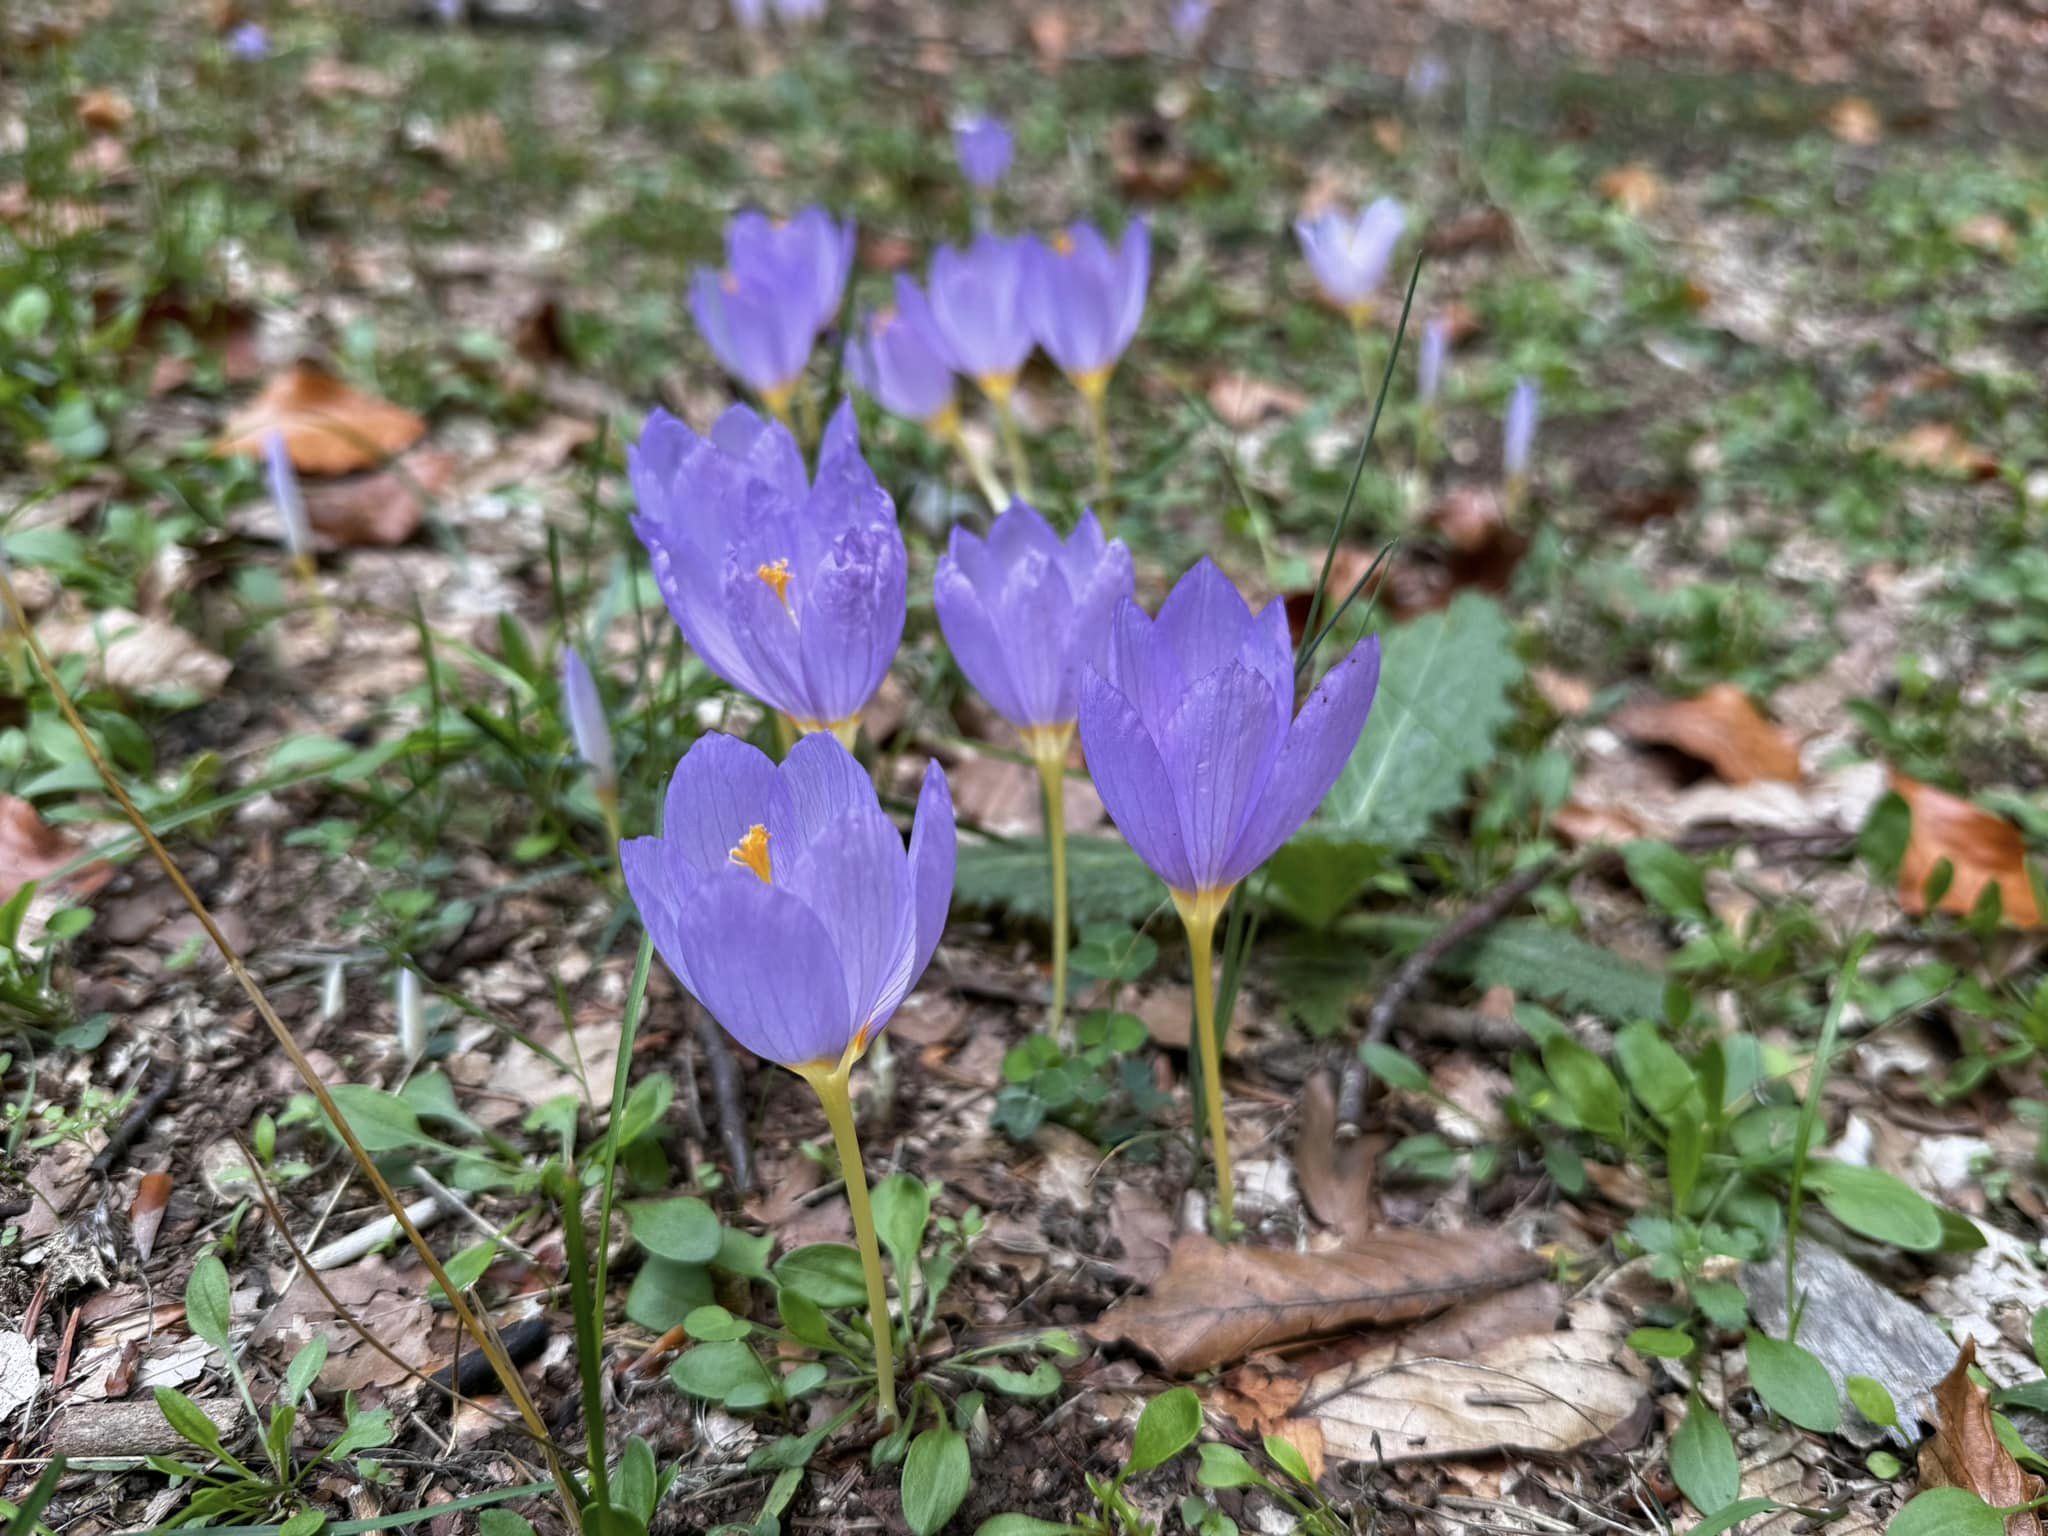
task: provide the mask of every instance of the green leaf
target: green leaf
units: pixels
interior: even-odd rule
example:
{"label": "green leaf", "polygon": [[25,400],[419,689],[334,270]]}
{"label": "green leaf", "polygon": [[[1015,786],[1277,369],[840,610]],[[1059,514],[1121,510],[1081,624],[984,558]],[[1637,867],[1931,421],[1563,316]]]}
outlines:
{"label": "green leaf", "polygon": [[748,1344],[739,1340],[700,1344],[681,1354],[671,1367],[670,1377],[683,1392],[737,1407],[760,1406],[773,1400],[775,1385],[758,1356]]}
{"label": "green leaf", "polygon": [[777,1283],[827,1310],[862,1305],[866,1300],[865,1280],[859,1253],[851,1245],[822,1243],[803,1246],[785,1255],[773,1268]]}
{"label": "green leaf", "polygon": [[1911,834],[1911,810],[1903,798],[1893,791],[1887,791],[1872,807],[1858,838],[1858,852],[1886,885],[1896,884]]}
{"label": "green leaf", "polygon": [[358,1451],[382,1446],[390,1443],[394,1435],[392,1411],[387,1409],[353,1411],[341,1434],[323,1451],[323,1457],[340,1460]]}
{"label": "green leaf", "polygon": [[172,1428],[185,1440],[217,1458],[225,1459],[226,1455],[218,1427],[210,1417],[186,1395],[168,1387],[156,1387],[153,1396],[159,1411]]}
{"label": "green leaf", "polygon": [[1794,1342],[1779,1340],[1753,1330],[1747,1334],[1746,1347],[1752,1385],[1768,1407],[1797,1426],[1820,1433],[1831,1433],[1840,1427],[1840,1399],[1825,1366],[1808,1351]]}
{"label": "green leaf", "polygon": [[1681,1490],[1703,1514],[1712,1515],[1735,1501],[1740,1491],[1740,1466],[1731,1437],[1724,1424],[1694,1392],[1689,1399],[1687,1414],[1671,1440],[1670,1459],[1672,1475]]}
{"label": "green leaf", "polygon": [[2030,1334],[2032,1347],[2037,1364],[2048,1374],[2048,1306],[2036,1311],[2032,1317]]}
{"label": "green leaf", "polygon": [[610,1493],[617,1506],[633,1514],[644,1523],[651,1519],[658,1496],[658,1473],[654,1454],[646,1439],[636,1435],[628,1438],[622,1448],[619,1463],[610,1480]]}
{"label": "green leaf", "polygon": [[660,1200],[628,1202],[626,1206],[631,1233],[635,1241],[650,1253],[675,1262],[699,1264],[715,1259],[720,1249],[720,1230],[716,1213],[703,1200],[687,1195]]}
{"label": "green leaf", "polygon": [[1702,1520],[1688,1530],[1685,1536],[1720,1536],[1751,1517],[1784,1507],[1773,1499],[1762,1497],[1750,1497],[1726,1506],[1717,1513]]}
{"label": "green leaf", "polygon": [[786,1288],[778,1292],[777,1307],[784,1328],[799,1341],[813,1348],[828,1350],[839,1348],[839,1344],[818,1305],[797,1290]]}
{"label": "green leaf", "polygon": [[[1500,923],[1451,950],[1440,963],[1441,970],[1484,987],[1506,986],[1520,996],[1595,1015],[1621,1024],[1660,1012],[1666,978],[1539,920],[1519,920]],[[1373,947],[1409,952],[1426,942],[1440,925],[1432,919],[1396,914],[1373,914],[1342,919],[1334,931],[1353,967],[1367,981],[1384,959]],[[1278,949],[1283,964],[1294,948]]]}
{"label": "green leaf", "polygon": [[982,1522],[976,1529],[974,1536],[1066,1536],[1079,1528],[1069,1525],[1045,1520],[1022,1514],[1006,1513],[994,1516]]}
{"label": "green leaf", "polygon": [[1267,863],[1265,894],[1279,904],[1297,923],[1312,929],[1324,929],[1368,885],[1387,860],[1383,851],[1371,842],[1331,835],[1310,827],[1280,849]]}
{"label": "green leaf", "polygon": [[1851,1375],[1845,1380],[1846,1392],[1851,1403],[1864,1418],[1873,1424],[1894,1429],[1900,1428],[1895,1403],[1887,1388],[1874,1378],[1863,1375]]}
{"label": "green leaf", "polygon": [[774,1241],[770,1234],[751,1234],[731,1228],[721,1228],[719,1250],[712,1262],[714,1266],[727,1274],[765,1281],[770,1278],[767,1261]]}
{"label": "green leaf", "polygon": [[1559,1033],[1544,1042],[1541,1053],[1545,1071],[1582,1126],[1615,1142],[1624,1136],[1624,1100],[1620,1086],[1605,1061],[1570,1036]]}
{"label": "green leaf", "polygon": [[1697,1348],[1694,1339],[1683,1330],[1655,1327],[1641,1327],[1633,1331],[1626,1340],[1629,1347],[1642,1354],[1665,1359],[1684,1359]]}
{"label": "green leaf", "polygon": [[969,1491],[973,1471],[966,1439],[948,1425],[936,1425],[917,1435],[910,1445],[903,1467],[901,1490],[903,1516],[915,1536],[931,1536],[951,1519]]}
{"label": "green leaf", "polygon": [[1061,1387],[1063,1379],[1057,1367],[1050,1362],[1041,1360],[1028,1373],[1005,1367],[968,1363],[957,1366],[958,1370],[1009,1396],[1027,1400],[1041,1399],[1055,1395]]}
{"label": "green leaf", "polygon": [[1657,1025],[1640,1019],[1616,1032],[1614,1057],[1636,1098],[1661,1122],[1671,1126],[1683,1118],[1697,1123],[1703,1112],[1695,1075],[1677,1051],[1666,1041]]}
{"label": "green leaf", "polygon": [[647,1258],[635,1276],[624,1305],[627,1319],[657,1335],[682,1324],[690,1311],[713,1300],[713,1289],[709,1275],[701,1266],[680,1263],[658,1258]]}
{"label": "green leaf", "polygon": [[901,1285],[907,1288],[908,1278],[916,1269],[931,1207],[930,1191],[923,1181],[907,1174],[894,1173],[880,1181],[872,1191],[873,1218],[879,1240],[889,1255]]}
{"label": "green leaf", "polygon": [[279,1536],[316,1536],[327,1527],[328,1517],[325,1511],[311,1507],[301,1509],[283,1523],[279,1530]]}
{"label": "green leaf", "polygon": [[1898,1477],[1903,1470],[1903,1464],[1899,1458],[1890,1452],[1882,1450],[1874,1450],[1866,1458],[1866,1467],[1872,1475],[1888,1481]]}
{"label": "green leaf", "polygon": [[1268,1457],[1284,1472],[1296,1482],[1313,1487],[1316,1481],[1311,1469],[1301,1451],[1292,1442],[1271,1433],[1262,1436],[1262,1443]]}
{"label": "green leaf", "polygon": [[1197,1479],[1199,1486],[1218,1490],[1262,1485],[1265,1481],[1244,1455],[1233,1446],[1214,1442],[1201,1444],[1198,1451],[1200,1462]]}
{"label": "green leaf", "polygon": [[1886,1527],[1886,1536],[2005,1536],[2006,1518],[1974,1492],[1956,1486],[1927,1490],[1917,1495],[1895,1514]]}
{"label": "green leaf", "polygon": [[1402,1052],[1381,1042],[1368,1040],[1362,1043],[1359,1049],[1360,1056],[1372,1073],[1391,1088],[1416,1093],[1427,1093],[1431,1087],[1429,1077],[1418,1065]]}
{"label": "green leaf", "polygon": [[711,1304],[694,1308],[686,1317],[683,1325],[691,1338],[703,1342],[727,1342],[747,1338],[753,1331],[751,1323],[736,1317],[723,1306]]}
{"label": "green leaf", "polygon": [[[445,1262],[444,1268],[451,1282],[458,1291],[466,1291],[475,1285],[487,1270],[496,1254],[498,1245],[496,1240],[487,1238],[460,1251]],[[439,1281],[431,1281],[428,1289],[429,1299],[446,1301]]]}
{"label": "green leaf", "polygon": [[1622,850],[1624,864],[1632,882],[1650,903],[1668,915],[1704,921],[1710,920],[1704,877],[1697,862],[1665,842],[1637,841],[1625,845]]}
{"label": "green leaf", "polygon": [[583,1508],[582,1519],[585,1536],[647,1536],[645,1522],[636,1515],[615,1505],[600,1505],[593,1503]]}
{"label": "green leaf", "polygon": [[1162,1465],[1179,1454],[1195,1441],[1202,1427],[1203,1413],[1199,1397],[1191,1387],[1183,1386],[1174,1388],[1152,1399],[1142,1412],[1135,1431],[1133,1447],[1126,1468],[1126,1475],[1135,1475]]}
{"label": "green leaf", "polygon": [[187,1323],[192,1332],[224,1355],[230,1352],[231,1299],[229,1281],[224,1267],[216,1254],[209,1252],[198,1261],[189,1277],[184,1298]]}
{"label": "green leaf", "polygon": [[1145,976],[1157,959],[1158,945],[1150,936],[1123,923],[1091,923],[1083,929],[1080,940],[1069,953],[1069,965],[1074,974],[1103,981],[1135,982]]}
{"label": "green leaf", "polygon": [[487,1509],[480,1512],[478,1519],[479,1536],[535,1536],[534,1527],[524,1518],[510,1511],[501,1509]]}
{"label": "green leaf", "polygon": [[619,1117],[617,1128],[617,1146],[622,1149],[636,1141],[656,1125],[665,1114],[673,1097],[673,1082],[666,1073],[655,1072],[634,1084]]}
{"label": "green leaf", "polygon": [[323,1368],[329,1354],[329,1343],[325,1334],[316,1334],[296,1352],[287,1369],[284,1392],[285,1401],[295,1406],[303,1399]]}
{"label": "green leaf", "polygon": [[334,1085],[330,1090],[333,1099],[364,1149],[373,1154],[395,1151],[431,1144],[413,1107],[397,1096],[366,1085],[345,1083]]}
{"label": "green leaf", "polygon": [[[1138,923],[1148,917],[1168,900],[1164,885],[1121,840],[1073,836],[1067,846],[1071,918],[1077,923],[1102,922]],[[1002,843],[963,844],[958,850],[953,900],[962,908],[1005,910],[1022,917],[1050,919],[1049,855],[1041,838]]]}
{"label": "green leaf", "polygon": [[1938,1247],[1944,1233],[1938,1207],[1897,1178],[1876,1169],[1816,1159],[1809,1169],[1806,1181],[1818,1191],[1823,1205],[1842,1224],[1865,1236],[1911,1250],[1928,1251]]}

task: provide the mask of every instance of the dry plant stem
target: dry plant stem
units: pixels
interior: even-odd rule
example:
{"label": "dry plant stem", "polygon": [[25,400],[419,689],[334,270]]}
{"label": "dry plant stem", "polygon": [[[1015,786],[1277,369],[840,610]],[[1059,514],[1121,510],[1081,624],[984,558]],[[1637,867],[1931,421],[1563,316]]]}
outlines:
{"label": "dry plant stem", "polygon": [[731,1167],[733,1188],[740,1194],[751,1192],[754,1182],[748,1126],[740,1091],[738,1067],[723,1033],[711,1016],[693,1002],[687,1002],[694,1032],[705,1057],[720,1133]]}
{"label": "dry plant stem", "polygon": [[1065,756],[1075,728],[1070,726],[1027,733],[1030,749],[1040,775],[1044,793],[1046,834],[1051,868],[1052,896],[1052,996],[1048,1033],[1062,1044],[1066,1044],[1066,1009],[1068,997],[1069,898],[1064,801]]}
{"label": "dry plant stem", "polygon": [[1206,1117],[1216,1171],[1219,1218],[1218,1240],[1227,1241],[1235,1234],[1234,1205],[1234,1180],[1227,1137],[1221,1076],[1221,1049],[1216,1033],[1213,964],[1213,943],[1215,924],[1228,901],[1229,890],[1194,893],[1174,892],[1172,896],[1186,928],[1191,960],[1196,1032],[1202,1065]]}
{"label": "dry plant stem", "polygon": [[402,1231],[446,1296],[459,1322],[491,1362],[529,1430],[543,1445],[568,1518],[580,1532],[581,1522],[575,1484],[549,1436],[547,1428],[499,1341],[470,1308],[373,1160],[369,1156],[325,1084],[153,829],[106,763],[55,668],[35,636],[9,572],[0,565],[0,601],[4,601],[8,619],[24,639],[36,667],[96,773],[205,932],[380,1199],[396,1215]]}
{"label": "dry plant stem", "polygon": [[[310,1262],[313,1267],[324,1271],[342,1267],[355,1261],[392,1240],[400,1231],[398,1222],[388,1213],[312,1251]],[[437,1222],[449,1212],[449,1207],[436,1195],[430,1194],[404,1207],[405,1215],[417,1230]]]}
{"label": "dry plant stem", "polygon": [[819,1099],[834,1138],[849,1203],[869,1301],[870,1323],[874,1338],[879,1419],[886,1425],[897,1418],[891,1316],[848,1082],[851,1062],[828,1068],[819,1063],[793,1068],[810,1084]]}

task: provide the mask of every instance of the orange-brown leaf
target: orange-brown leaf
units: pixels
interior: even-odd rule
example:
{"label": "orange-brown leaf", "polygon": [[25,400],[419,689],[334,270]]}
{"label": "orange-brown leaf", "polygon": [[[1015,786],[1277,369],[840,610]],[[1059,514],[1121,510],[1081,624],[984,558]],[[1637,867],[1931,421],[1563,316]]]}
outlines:
{"label": "orange-brown leaf", "polygon": [[1828,129],[1840,142],[1867,147],[1881,141],[1884,131],[1883,121],[1875,107],[1865,97],[1847,96],[1836,101],[1827,114]]}
{"label": "orange-brown leaf", "polygon": [[1204,1370],[1259,1350],[1359,1326],[1404,1322],[1430,1315],[1468,1298],[1527,1280],[1541,1272],[1543,1262],[1498,1233],[1474,1230],[1450,1234],[1403,1230],[1377,1233],[1366,1252],[1299,1253],[1219,1243],[1201,1234],[1184,1235],[1175,1245],[1168,1268],[1150,1295],[1120,1302],[1087,1330],[1097,1341],[1126,1341],[1158,1359],[1168,1372],[1183,1373]]}
{"label": "orange-brown leaf", "polygon": [[1970,441],[1956,424],[1929,420],[1916,425],[1886,445],[1885,453],[1906,469],[1953,475],[1971,479],[1985,479],[1998,475],[1999,466],[1996,458]]}
{"label": "orange-brown leaf", "polygon": [[1661,179],[1653,169],[1644,162],[1636,161],[1613,168],[1598,178],[1597,189],[1601,196],[1632,216],[1641,217],[1655,210],[1662,202],[1665,188]]}
{"label": "orange-brown leaf", "polygon": [[1379,1224],[1375,1185],[1376,1163],[1385,1142],[1379,1137],[1338,1138],[1336,1127],[1336,1093],[1329,1073],[1320,1072],[1311,1077],[1304,1092],[1294,1160],[1304,1200],[1317,1219],[1340,1234],[1348,1247],[1363,1247]]}
{"label": "orange-brown leaf", "polygon": [[[1974,1492],[1987,1503],[1999,1507],[2023,1504],[2041,1495],[2043,1482],[2024,1471],[1996,1437],[1989,1397],[1968,1377],[1975,1353],[1975,1340],[1965,1339],[1952,1371],[1935,1386],[1934,1395],[1940,1423],[1919,1454],[1919,1471],[1923,1487],[1954,1486]],[[2043,1527],[2037,1515],[2026,1512],[2009,1517],[2007,1536],[2042,1536]]]}
{"label": "orange-brown leaf", "polygon": [[272,379],[262,391],[229,419],[218,452],[260,458],[268,432],[281,431],[293,465],[304,473],[338,475],[374,467],[419,441],[427,426],[420,416],[394,404],[356,390],[313,365],[300,362]]}
{"label": "orange-brown leaf", "polygon": [[[0,900],[8,900],[28,881],[43,881],[83,850],[83,845],[69,834],[44,822],[30,801],[0,793]],[[83,898],[92,895],[112,877],[112,866],[96,861],[80,868],[50,888]]]}
{"label": "orange-brown leaf", "polygon": [[1616,712],[1611,723],[1617,732],[1639,742],[1672,747],[1709,765],[1726,784],[1745,784],[1760,781],[1801,781],[1798,745],[1787,732],[1766,720],[1744,692],[1732,684],[1719,683],[1688,700],[1643,699]]}
{"label": "orange-brown leaf", "polygon": [[76,114],[80,124],[95,133],[118,133],[132,121],[135,109],[127,97],[112,88],[97,88],[81,93],[76,102]]}
{"label": "orange-brown leaf", "polygon": [[1207,391],[1208,402],[1220,421],[1236,430],[1249,429],[1272,417],[1291,417],[1300,413],[1308,404],[1307,396],[1291,387],[1241,371],[1218,373],[1211,381]]}
{"label": "orange-brown leaf", "polygon": [[1906,803],[1911,813],[1911,829],[1900,872],[1899,900],[1907,913],[1925,913],[1927,882],[1944,859],[1954,872],[1938,904],[1941,910],[1964,916],[1974,910],[1987,885],[1998,887],[2005,924],[2029,930],[2041,926],[2040,914],[2026,862],[2024,841],[2016,825],[1961,798],[1893,772],[1890,786]]}
{"label": "orange-brown leaf", "polygon": [[167,1173],[159,1171],[144,1175],[129,1212],[131,1236],[138,1258],[146,1264],[152,1254],[157,1234],[161,1226],[173,1188],[171,1176]]}
{"label": "orange-brown leaf", "polygon": [[316,533],[347,547],[393,546],[405,543],[418,530],[430,499],[445,491],[453,479],[455,463],[451,454],[422,450],[385,470],[329,485],[308,487],[304,498],[308,521]]}

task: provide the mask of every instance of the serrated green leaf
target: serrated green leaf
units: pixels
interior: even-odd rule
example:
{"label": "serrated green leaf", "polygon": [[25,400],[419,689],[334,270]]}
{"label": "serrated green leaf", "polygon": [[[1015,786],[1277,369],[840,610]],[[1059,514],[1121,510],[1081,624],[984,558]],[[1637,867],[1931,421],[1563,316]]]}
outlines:
{"label": "serrated green leaf", "polygon": [[[1067,850],[1071,920],[1079,924],[1097,921],[1138,923],[1168,901],[1165,886],[1122,841],[1102,838],[1070,837]],[[1049,856],[1042,840],[1028,839],[1005,843],[963,843],[957,853],[954,900],[961,907],[1007,911],[1022,917],[1050,919]]]}

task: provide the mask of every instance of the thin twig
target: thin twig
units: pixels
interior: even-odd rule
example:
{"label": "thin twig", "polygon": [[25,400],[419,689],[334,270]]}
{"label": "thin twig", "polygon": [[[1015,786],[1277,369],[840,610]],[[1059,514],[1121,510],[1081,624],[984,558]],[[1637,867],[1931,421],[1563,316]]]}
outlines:
{"label": "thin twig", "polygon": [[754,1183],[748,1127],[740,1091],[738,1067],[720,1027],[705,1010],[692,1003],[685,1003],[706,1064],[721,1135],[731,1167],[734,1191],[741,1194],[750,1193]]}
{"label": "thin twig", "polygon": [[148,1086],[111,1134],[105,1144],[89,1165],[88,1172],[104,1176],[110,1174],[126,1155],[130,1147],[147,1129],[165,1103],[175,1091],[181,1074],[182,1059],[159,1059],[154,1065],[155,1075]]}

